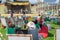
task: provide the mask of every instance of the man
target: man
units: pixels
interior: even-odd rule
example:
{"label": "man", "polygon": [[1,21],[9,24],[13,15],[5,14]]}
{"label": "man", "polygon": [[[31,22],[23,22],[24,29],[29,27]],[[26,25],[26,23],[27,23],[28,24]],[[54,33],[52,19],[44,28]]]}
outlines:
{"label": "man", "polygon": [[37,17],[37,21],[40,21],[40,16],[41,18],[40,13]]}
{"label": "man", "polygon": [[42,26],[42,16],[40,16],[40,13],[37,18],[37,20],[40,26],[41,29]]}
{"label": "man", "polygon": [[10,10],[9,9],[10,17],[13,17],[13,12]]}
{"label": "man", "polygon": [[25,12],[23,12],[23,16],[22,14],[23,20],[25,20],[26,16]]}
{"label": "man", "polygon": [[30,21],[30,23],[29,21],[27,25],[28,29],[28,34],[32,34],[33,40],[39,40],[38,37],[38,30],[37,30],[35,25],[33,21]]}

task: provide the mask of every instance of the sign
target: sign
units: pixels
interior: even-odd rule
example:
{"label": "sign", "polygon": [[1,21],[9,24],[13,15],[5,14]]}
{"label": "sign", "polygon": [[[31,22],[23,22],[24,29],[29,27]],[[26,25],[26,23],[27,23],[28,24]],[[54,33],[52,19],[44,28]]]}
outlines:
{"label": "sign", "polygon": [[1,18],[1,23],[3,26],[7,26],[7,24],[5,18]]}
{"label": "sign", "polygon": [[60,40],[60,28],[57,28],[56,30],[56,34],[55,37],[56,35],[55,40]]}
{"label": "sign", "polygon": [[7,38],[7,40],[32,40],[32,35],[30,34],[11,34],[9,35],[8,33]]}

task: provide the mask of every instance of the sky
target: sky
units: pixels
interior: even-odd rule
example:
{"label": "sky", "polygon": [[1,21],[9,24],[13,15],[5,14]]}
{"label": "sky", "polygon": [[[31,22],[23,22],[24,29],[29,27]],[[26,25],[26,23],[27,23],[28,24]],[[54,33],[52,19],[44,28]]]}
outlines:
{"label": "sky", "polygon": [[37,3],[37,0],[29,0],[30,3],[33,4]]}
{"label": "sky", "polygon": [[42,2],[50,3],[51,5],[51,3],[56,4],[60,1],[58,0],[39,0]]}
{"label": "sky", "polygon": [[[30,3],[33,4],[37,3],[37,0],[29,0]],[[6,0],[2,0],[2,3],[6,2]],[[14,0],[10,0],[12,1]]]}
{"label": "sky", "polygon": [[[59,0],[39,0],[42,2],[49,2],[47,3],[51,2],[58,3]],[[29,0],[30,3],[33,4],[37,3],[37,0]],[[4,2],[6,2],[6,0],[2,0],[2,4]],[[12,1],[14,0],[10,0]]]}

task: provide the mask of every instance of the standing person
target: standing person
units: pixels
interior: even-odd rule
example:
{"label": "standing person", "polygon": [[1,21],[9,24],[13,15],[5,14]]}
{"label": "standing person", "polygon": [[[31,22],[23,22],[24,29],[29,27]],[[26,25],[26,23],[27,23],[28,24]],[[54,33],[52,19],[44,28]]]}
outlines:
{"label": "standing person", "polygon": [[39,29],[39,24],[37,20],[34,21],[34,22],[36,26],[37,29]]}
{"label": "standing person", "polygon": [[13,17],[13,11],[11,14],[11,17]]}
{"label": "standing person", "polygon": [[10,17],[13,17],[13,12],[10,10],[9,9]]}
{"label": "standing person", "polygon": [[28,22],[28,17],[26,17],[24,21],[25,24],[29,23]]}
{"label": "standing person", "polygon": [[41,15],[39,23],[40,27],[41,29],[42,27],[42,22],[43,24],[42,17]]}
{"label": "standing person", "polygon": [[26,7],[25,12],[27,15],[28,13],[28,9]]}
{"label": "standing person", "polygon": [[22,14],[23,20],[25,20],[26,16],[25,12],[23,12],[23,16]]}
{"label": "standing person", "polygon": [[41,18],[40,13],[37,17],[37,21],[40,21],[40,16]]}
{"label": "standing person", "polygon": [[40,26],[41,29],[42,26],[42,16],[40,16],[40,13],[37,18],[37,20]]}
{"label": "standing person", "polygon": [[23,9],[21,9],[20,12],[23,13]]}
{"label": "standing person", "polygon": [[28,29],[28,34],[32,34],[33,40],[39,40],[38,37],[38,30],[37,30],[35,25],[33,21],[30,21],[30,23],[29,21],[27,25]]}

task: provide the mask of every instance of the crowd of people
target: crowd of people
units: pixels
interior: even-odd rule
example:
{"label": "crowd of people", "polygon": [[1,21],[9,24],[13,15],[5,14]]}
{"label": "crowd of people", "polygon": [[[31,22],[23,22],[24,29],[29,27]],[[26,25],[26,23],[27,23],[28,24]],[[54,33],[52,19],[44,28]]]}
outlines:
{"label": "crowd of people", "polygon": [[8,11],[9,14],[14,13],[12,14],[16,13],[19,14],[20,13],[24,13],[24,11],[27,15],[29,12],[29,11],[26,7],[26,9],[19,8],[13,9],[13,8],[9,10]]}
{"label": "crowd of people", "polygon": [[26,16],[25,14],[22,15],[18,17],[17,15],[17,17],[13,17],[7,18],[6,16],[5,20],[6,19],[7,26],[3,28],[6,28],[7,34],[32,34],[33,40],[39,40],[39,36],[38,35],[40,34],[38,34],[42,27],[43,26],[47,26],[45,22],[46,20],[44,16],[43,18],[43,14],[41,17],[40,13],[37,17],[34,18],[30,16]]}

